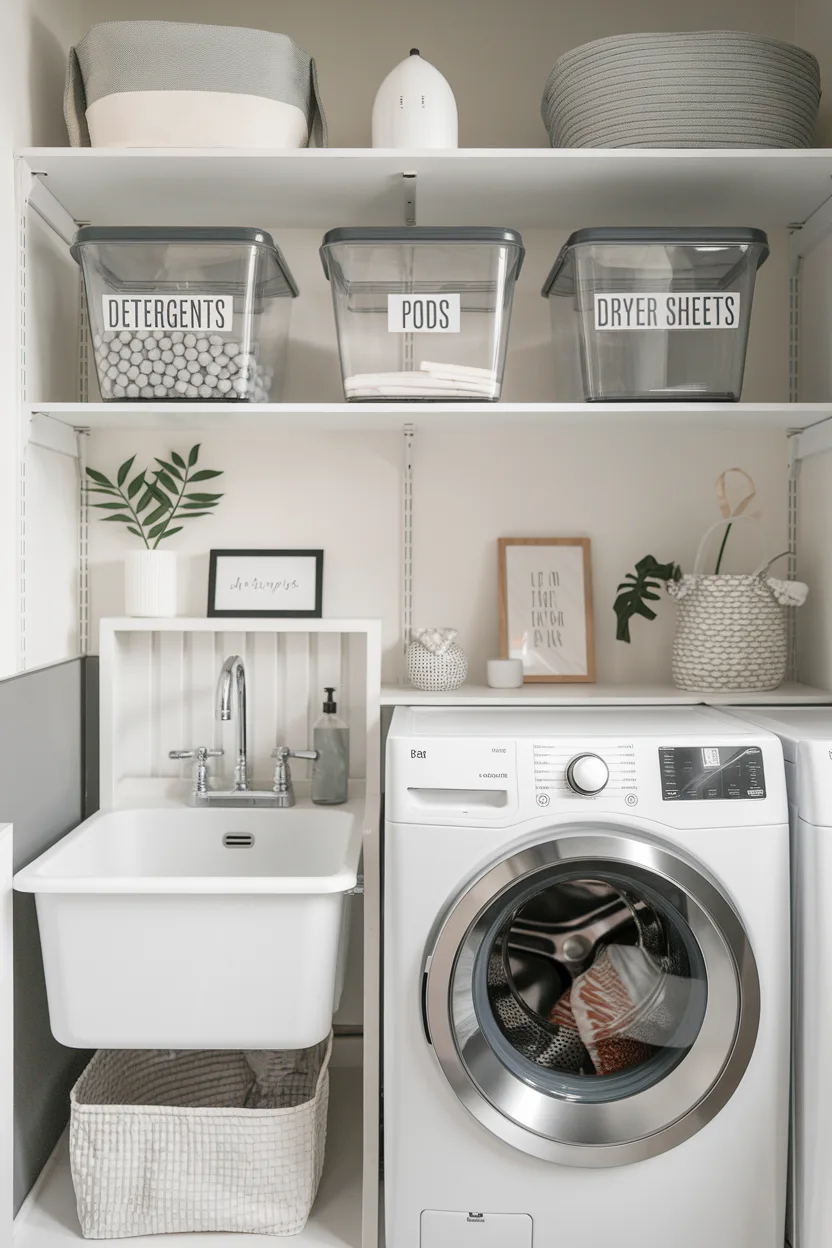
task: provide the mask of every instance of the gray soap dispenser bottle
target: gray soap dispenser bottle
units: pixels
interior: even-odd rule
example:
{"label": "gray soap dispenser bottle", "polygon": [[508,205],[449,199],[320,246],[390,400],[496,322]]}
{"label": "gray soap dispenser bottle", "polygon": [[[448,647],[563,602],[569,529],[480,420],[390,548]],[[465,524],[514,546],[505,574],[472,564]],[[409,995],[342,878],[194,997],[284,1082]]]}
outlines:
{"label": "gray soap dispenser bottle", "polygon": [[332,805],[346,802],[348,797],[349,751],[349,726],[337,716],[337,705],[334,699],[335,687],[325,687],[327,698],[323,705],[323,713],[313,726],[313,747],[317,754],[312,773],[312,801],[317,804]]}

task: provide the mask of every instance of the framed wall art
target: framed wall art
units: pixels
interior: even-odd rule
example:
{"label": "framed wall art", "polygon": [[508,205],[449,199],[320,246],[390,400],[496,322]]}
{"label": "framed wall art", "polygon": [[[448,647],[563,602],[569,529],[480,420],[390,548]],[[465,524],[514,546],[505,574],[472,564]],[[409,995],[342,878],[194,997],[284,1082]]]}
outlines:
{"label": "framed wall art", "polygon": [[209,567],[208,617],[283,618],[320,618],[322,614],[323,550],[211,550]]}
{"label": "framed wall art", "polygon": [[524,682],[593,682],[595,678],[590,552],[589,538],[502,538],[498,539],[500,627],[501,653],[503,658],[519,658],[523,661]]}

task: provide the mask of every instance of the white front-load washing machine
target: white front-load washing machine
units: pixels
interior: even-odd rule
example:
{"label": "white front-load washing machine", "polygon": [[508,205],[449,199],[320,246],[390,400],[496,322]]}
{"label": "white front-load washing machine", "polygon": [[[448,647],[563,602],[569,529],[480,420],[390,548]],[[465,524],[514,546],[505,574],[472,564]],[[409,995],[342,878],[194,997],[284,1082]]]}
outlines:
{"label": "white front-load washing machine", "polygon": [[797,708],[779,707],[766,710],[737,709],[731,713],[779,735],[784,752],[792,827],[793,947],[792,1145],[787,1239],[794,1248],[828,1248],[832,1242],[832,1068],[832,910],[829,899],[832,894],[832,707],[817,706]]}
{"label": "white front-load washing machine", "polygon": [[384,847],[383,1099],[385,1223],[387,1248],[645,1248],[782,1248],[786,1179],[789,1046],[789,880],[787,807],[781,748],[776,737],[705,708],[503,709],[397,708],[388,737]]}

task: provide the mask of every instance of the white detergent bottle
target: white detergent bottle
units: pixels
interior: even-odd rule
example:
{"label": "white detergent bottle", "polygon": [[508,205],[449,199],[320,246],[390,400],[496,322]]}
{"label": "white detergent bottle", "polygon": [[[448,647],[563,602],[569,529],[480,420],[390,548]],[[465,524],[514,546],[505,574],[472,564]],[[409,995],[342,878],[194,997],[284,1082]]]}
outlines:
{"label": "white detergent bottle", "polygon": [[337,705],[334,699],[335,687],[325,687],[327,698],[323,705],[323,713],[313,727],[313,748],[317,753],[312,772],[312,801],[317,804],[332,805],[346,802],[348,797],[349,753],[349,726],[337,716]]}

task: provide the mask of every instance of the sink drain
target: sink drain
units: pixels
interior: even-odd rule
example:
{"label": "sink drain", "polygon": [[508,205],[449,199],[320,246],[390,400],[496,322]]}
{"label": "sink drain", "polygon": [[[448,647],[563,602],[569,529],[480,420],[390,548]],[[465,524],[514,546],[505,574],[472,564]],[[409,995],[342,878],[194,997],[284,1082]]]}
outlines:
{"label": "sink drain", "polygon": [[241,833],[227,833],[223,835],[223,845],[228,848],[249,848],[253,846],[255,838],[253,834]]}

